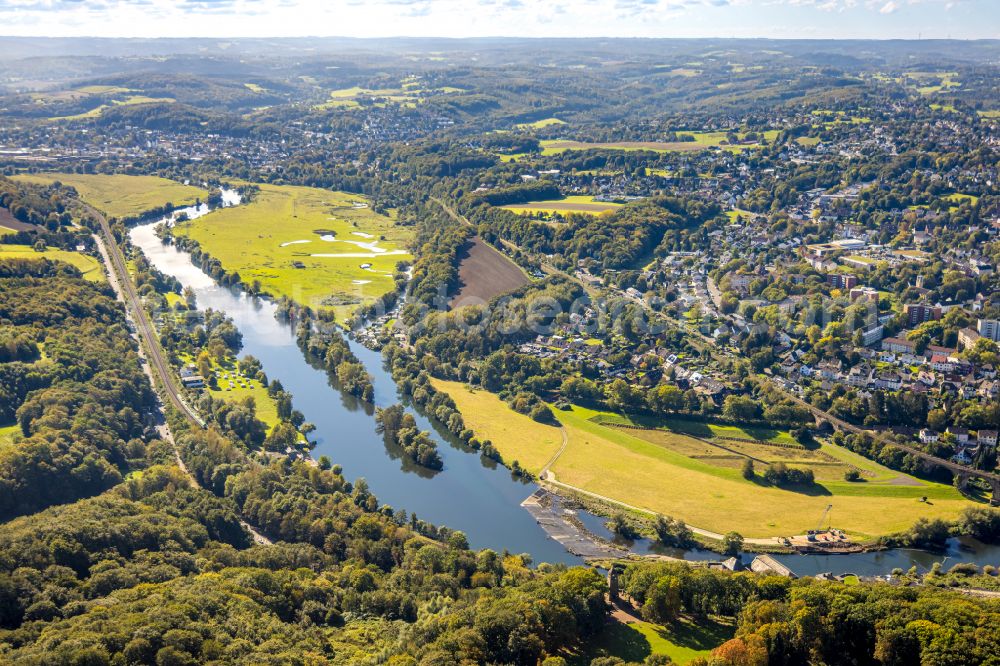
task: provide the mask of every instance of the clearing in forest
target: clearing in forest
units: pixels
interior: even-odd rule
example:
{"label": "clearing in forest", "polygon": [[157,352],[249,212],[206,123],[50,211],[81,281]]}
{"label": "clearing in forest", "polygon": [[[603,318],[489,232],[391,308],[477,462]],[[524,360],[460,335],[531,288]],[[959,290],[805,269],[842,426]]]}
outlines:
{"label": "clearing in forest", "polygon": [[450,303],[451,307],[488,302],[495,297],[509,292],[528,284],[529,280],[520,267],[507,257],[476,236],[464,247],[459,266],[459,286]]}

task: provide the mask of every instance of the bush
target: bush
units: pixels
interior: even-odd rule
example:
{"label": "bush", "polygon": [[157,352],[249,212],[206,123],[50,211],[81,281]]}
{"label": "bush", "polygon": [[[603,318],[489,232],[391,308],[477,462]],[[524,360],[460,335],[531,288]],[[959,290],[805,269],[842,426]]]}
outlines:
{"label": "bush", "polygon": [[860,480],[861,476],[857,470],[853,469],[848,469],[844,474],[844,480],[851,482],[856,482]]}

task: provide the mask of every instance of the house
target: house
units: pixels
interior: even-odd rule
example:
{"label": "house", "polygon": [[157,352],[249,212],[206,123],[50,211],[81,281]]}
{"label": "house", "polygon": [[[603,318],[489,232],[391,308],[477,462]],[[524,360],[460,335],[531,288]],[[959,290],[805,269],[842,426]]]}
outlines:
{"label": "house", "polygon": [[919,431],[919,439],[921,442],[926,444],[931,443],[935,443],[939,440],[940,436],[938,432],[924,428]]}
{"label": "house", "polygon": [[977,445],[992,448],[997,447],[998,437],[998,430],[980,430],[977,434]]}
{"label": "house", "polygon": [[894,353],[904,354],[913,354],[915,351],[916,343],[902,338],[897,338],[886,338],[882,340],[881,345],[882,350]]}
{"label": "house", "polygon": [[969,440],[969,433],[967,429],[953,426],[949,426],[945,432],[953,435],[958,443],[963,444],[967,443]]}

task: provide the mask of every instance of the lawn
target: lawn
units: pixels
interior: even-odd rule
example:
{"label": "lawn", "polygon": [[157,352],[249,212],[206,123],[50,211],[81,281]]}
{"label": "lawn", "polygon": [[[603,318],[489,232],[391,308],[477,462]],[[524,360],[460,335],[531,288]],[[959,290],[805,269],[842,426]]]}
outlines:
{"label": "lawn", "polygon": [[[214,399],[221,400],[231,403],[242,403],[248,396],[254,399],[256,417],[266,425],[269,432],[279,422],[276,403],[269,394],[265,385],[255,379],[240,375],[234,358],[229,358],[220,363],[215,359],[211,359],[215,386],[212,386],[206,377],[206,389]],[[180,358],[184,364],[193,363],[194,357],[183,353]]]}
{"label": "lawn", "polygon": [[517,460],[521,466],[536,475],[558,450],[562,440],[560,431],[557,427],[536,422],[527,416],[514,411],[494,394],[482,389],[472,390],[463,383],[432,379],[434,387],[452,397],[463,416],[467,427],[471,428],[480,440],[489,439],[500,453],[504,460],[510,462]]}
{"label": "lawn", "polygon": [[31,183],[48,184],[57,181],[74,187],[84,201],[111,217],[134,217],[170,202],[176,207],[187,206],[207,197],[208,192],[202,189],[155,176],[54,173],[15,175],[13,179]]}
{"label": "lawn", "polygon": [[[552,468],[558,481],[641,508],[681,518],[694,526],[722,533],[734,529],[746,536],[757,537],[799,534],[812,527],[828,503],[833,505],[833,525],[859,537],[868,537],[907,529],[919,516],[953,518],[969,503],[952,487],[911,478],[866,461],[876,476],[867,482],[854,483],[841,480],[822,481],[807,492],[779,489],[743,479],[738,468],[720,466],[709,461],[693,458],[671,447],[647,441],[624,429],[601,425],[590,420],[597,412],[578,407],[555,413],[568,431],[569,444]],[[922,495],[932,500],[926,504],[919,501]],[[675,432],[672,438],[684,438]],[[689,446],[703,446],[692,441]]]}
{"label": "lawn", "polygon": [[596,214],[615,210],[623,205],[619,203],[598,201],[594,197],[587,195],[570,195],[558,199],[535,201],[502,206],[505,209],[520,214],[547,213],[545,214],[574,213]]}
{"label": "lawn", "polygon": [[666,627],[642,621],[625,624],[612,620],[608,621],[603,632],[596,637],[581,653],[570,658],[570,663],[584,665],[589,664],[593,658],[604,656],[615,656],[630,662],[641,662],[650,655],[668,655],[676,664],[685,664],[698,657],[707,657],[711,651],[733,636],[734,628],[732,624],[712,620],[696,622],[685,617],[672,626]]}
{"label": "lawn", "polygon": [[58,249],[47,249],[42,252],[35,251],[31,246],[23,245],[0,244],[0,260],[7,258],[27,258],[31,259],[43,257],[52,260],[61,261],[74,266],[82,272],[85,279],[94,282],[104,282],[106,278],[100,260],[85,254]]}
{"label": "lawn", "polygon": [[372,212],[363,196],[312,188],[263,184],[253,201],[241,206],[216,210],[207,215],[175,227],[175,234],[192,237],[228,271],[236,271],[247,284],[259,280],[264,291],[275,296],[286,296],[299,303],[315,308],[332,310],[341,321],[363,303],[369,302],[394,288],[393,276],[397,262],[413,260],[405,245],[413,238],[410,228],[397,226],[392,218]]}

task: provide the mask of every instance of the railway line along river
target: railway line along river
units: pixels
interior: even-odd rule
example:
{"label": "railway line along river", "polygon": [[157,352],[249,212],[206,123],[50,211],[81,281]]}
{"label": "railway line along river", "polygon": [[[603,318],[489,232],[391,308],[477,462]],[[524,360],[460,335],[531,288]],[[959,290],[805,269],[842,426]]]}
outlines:
{"label": "railway line along river", "polygon": [[[132,227],[129,237],[156,268],[194,290],[200,308],[212,308],[231,317],[243,336],[243,352],[259,358],[268,377],[278,379],[293,396],[295,406],[316,426],[314,456],[328,455],[350,480],[364,477],[380,501],[434,523],[464,531],[473,547],[530,554],[534,561],[577,563],[582,561],[549,536],[520,504],[539,487],[514,477],[504,467],[495,465],[463,446],[417,410],[410,408],[421,428],[434,433],[445,467],[440,473],[415,466],[392,450],[377,432],[373,409],[401,401],[395,383],[383,367],[381,355],[351,340],[351,348],[373,377],[375,389],[374,406],[341,392],[324,369],[311,364],[298,347],[292,325],[275,317],[276,306],[266,299],[252,298],[238,290],[221,286],[191,262],[188,254],[158,239],[153,229],[162,219]],[[1000,565],[1000,548],[952,541],[946,553],[901,550],[843,555],[784,555],[776,557],[801,576],[824,572],[870,575],[887,574],[895,567],[924,569],[946,558],[949,565],[961,561]],[[590,531],[609,538],[600,518],[579,510],[578,518]],[[722,559],[718,555],[705,551],[667,554],[688,559]],[[634,552],[647,552],[651,545],[642,541],[629,545]],[[201,216],[208,210],[185,209],[189,217]]]}

